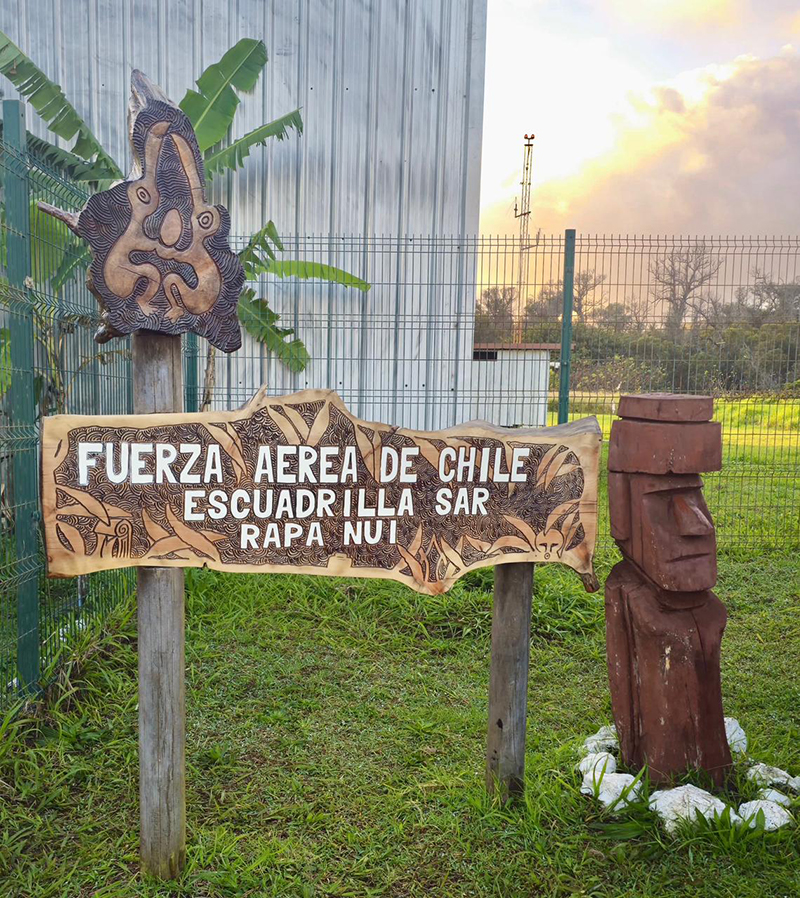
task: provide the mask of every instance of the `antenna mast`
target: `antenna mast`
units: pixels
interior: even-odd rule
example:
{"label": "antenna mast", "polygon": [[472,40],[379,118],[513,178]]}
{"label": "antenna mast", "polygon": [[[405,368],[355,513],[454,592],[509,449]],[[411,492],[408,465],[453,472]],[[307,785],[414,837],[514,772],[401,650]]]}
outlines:
{"label": "antenna mast", "polygon": [[532,151],[535,134],[524,134],[524,153],[521,184],[521,195],[519,207],[515,199],[514,215],[519,221],[519,248],[518,276],[514,334],[514,343],[522,343],[522,337],[524,310],[523,287],[527,281],[527,275],[528,251],[539,243],[539,236],[538,232],[534,245],[530,243],[530,203],[532,160]]}

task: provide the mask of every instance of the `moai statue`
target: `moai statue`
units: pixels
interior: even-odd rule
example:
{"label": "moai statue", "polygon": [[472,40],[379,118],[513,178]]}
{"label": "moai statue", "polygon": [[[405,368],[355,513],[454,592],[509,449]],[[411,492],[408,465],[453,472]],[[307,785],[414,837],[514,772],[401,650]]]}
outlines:
{"label": "moai statue", "polygon": [[732,762],[725,732],[720,685],[720,645],[727,618],[725,607],[711,591],[717,576],[715,528],[703,496],[700,472],[721,470],[721,425],[710,422],[714,404],[710,397],[664,394],[622,396],[618,412],[621,418],[612,425],[609,454],[609,496],[611,532],[625,559],[614,567],[605,586],[607,656],[613,709],[623,762],[637,769],[647,763],[652,783],[660,784],[689,769],[702,769],[720,786]]}

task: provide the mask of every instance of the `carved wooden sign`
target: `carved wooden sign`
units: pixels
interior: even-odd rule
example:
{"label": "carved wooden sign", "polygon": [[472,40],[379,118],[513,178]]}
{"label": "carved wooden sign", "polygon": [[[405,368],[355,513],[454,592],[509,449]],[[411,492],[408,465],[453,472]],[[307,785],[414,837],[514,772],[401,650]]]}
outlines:
{"label": "carved wooden sign", "polygon": [[185,114],[139,71],[133,70],[129,114],[130,139],[135,165],[129,179],[91,197],[81,213],[69,213],[40,202],[40,209],[64,221],[77,235],[89,242],[93,257],[89,272],[89,287],[100,303],[103,322],[94,339],[100,342],[141,329],[176,335],[192,330],[227,353],[241,347],[241,332],[236,310],[245,275],[238,257],[227,245],[230,218],[224,206],[208,204],[205,198],[205,177],[202,157],[191,125]]}
{"label": "carved wooden sign", "polygon": [[512,430],[475,422],[440,432],[416,432],[355,419],[333,391],[306,391],[283,397],[267,397],[262,390],[245,408],[230,412],[113,417],[53,416],[44,419],[42,450],[43,500],[49,575],[66,576],[125,566],[202,566],[238,572],[286,572],[392,578],[428,595],[442,593],[469,570],[510,562],[563,562],[579,572],[588,590],[598,588],[591,566],[596,533],[597,474],[601,434],[594,417],[553,428]]}

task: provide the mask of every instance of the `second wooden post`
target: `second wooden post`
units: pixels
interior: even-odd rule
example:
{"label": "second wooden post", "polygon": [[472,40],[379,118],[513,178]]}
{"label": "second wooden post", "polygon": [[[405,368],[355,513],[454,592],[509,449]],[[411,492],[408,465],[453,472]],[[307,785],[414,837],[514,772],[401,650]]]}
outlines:
{"label": "second wooden post", "polygon": [[533,563],[515,563],[495,566],[494,597],[491,638],[491,655],[486,773],[486,788],[492,795],[496,790],[503,800],[524,791],[525,747],[531,608],[534,568]]}
{"label": "second wooden post", "polygon": [[[176,568],[138,568],[137,573],[139,700],[140,852],[143,871],[163,879],[176,878],[184,867],[186,850],[185,815],[185,758],[184,571]],[[140,415],[183,411],[181,337],[142,331],[133,335],[134,412]]]}

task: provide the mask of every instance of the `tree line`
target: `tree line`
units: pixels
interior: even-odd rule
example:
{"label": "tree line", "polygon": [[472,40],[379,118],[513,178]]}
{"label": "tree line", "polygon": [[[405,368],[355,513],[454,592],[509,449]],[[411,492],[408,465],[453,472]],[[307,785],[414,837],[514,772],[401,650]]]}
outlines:
{"label": "tree line", "polygon": [[[750,284],[735,289],[732,296],[723,297],[718,285],[722,260],[700,243],[650,260],[647,283],[620,301],[610,301],[606,286],[609,276],[593,269],[577,271],[574,280],[572,386],[577,391],[662,390],[696,392],[758,392],[787,391],[800,394],[800,277],[786,282],[757,267],[750,272]],[[564,284],[559,280],[543,285],[535,296],[521,298],[517,286],[498,286],[485,289],[477,305],[475,321],[475,343],[560,343]]]}

